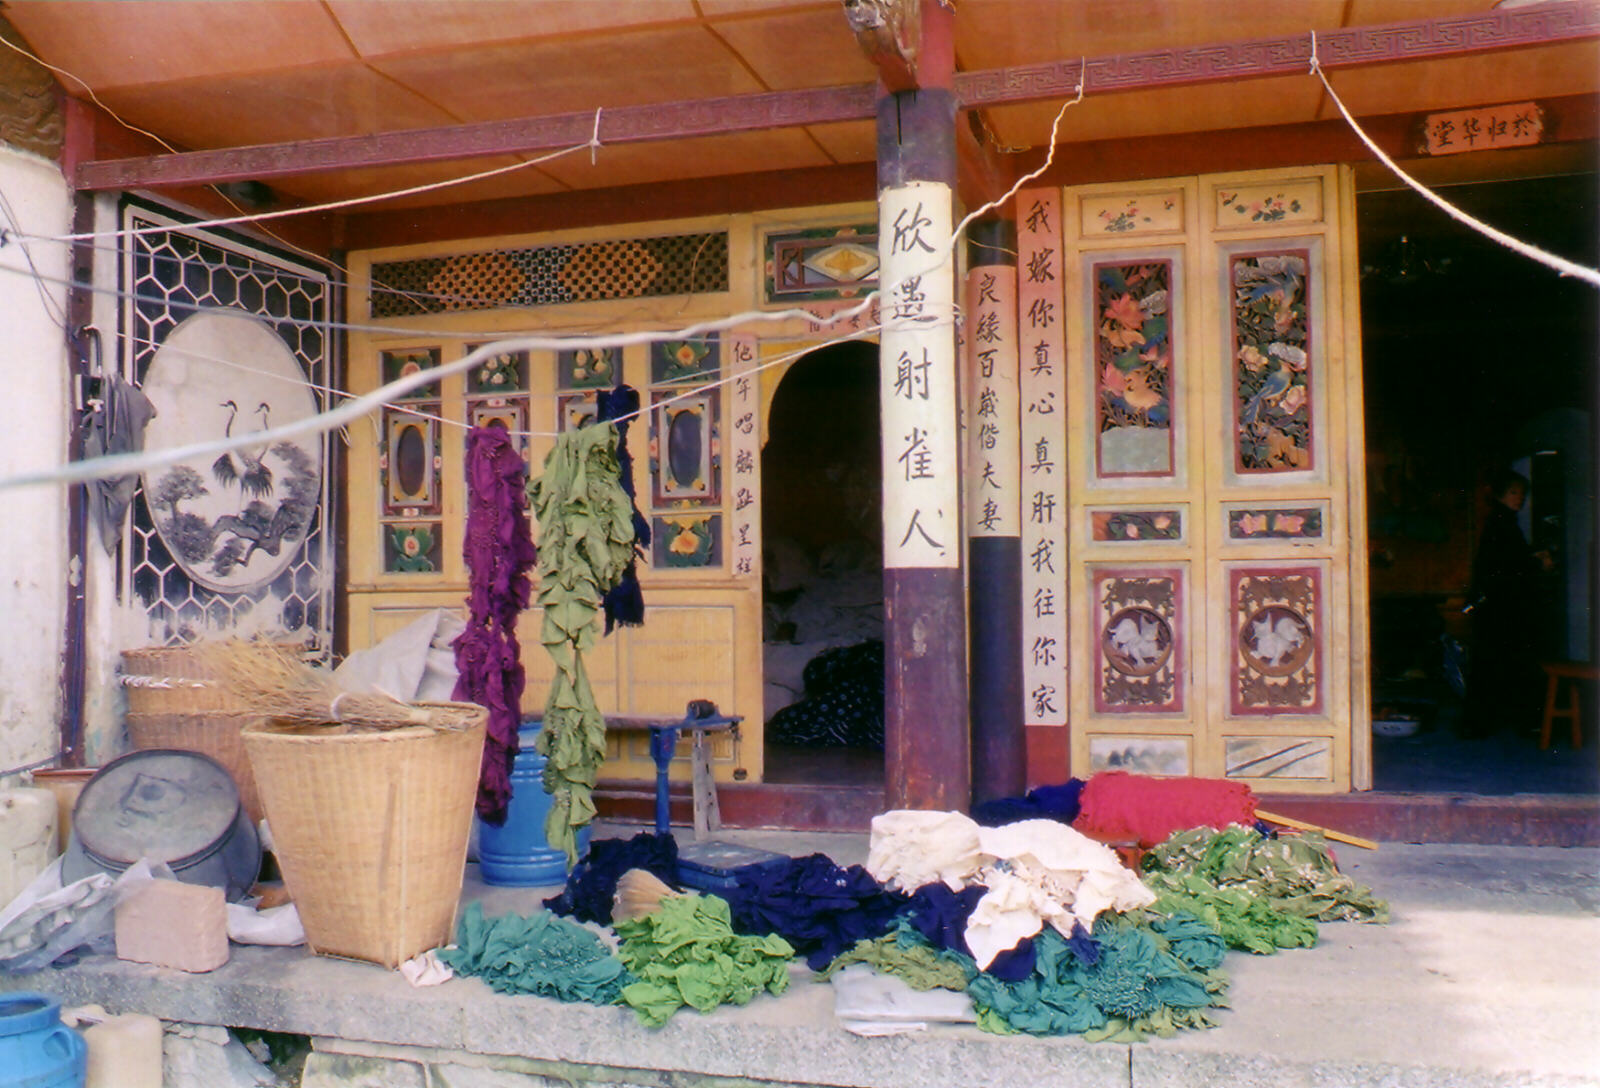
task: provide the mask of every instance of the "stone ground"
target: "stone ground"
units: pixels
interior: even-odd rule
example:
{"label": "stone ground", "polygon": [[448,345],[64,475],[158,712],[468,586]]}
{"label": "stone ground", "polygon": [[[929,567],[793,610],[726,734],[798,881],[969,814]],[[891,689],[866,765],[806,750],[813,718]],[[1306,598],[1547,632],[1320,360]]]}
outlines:
{"label": "stone ground", "polygon": [[[1266,957],[1229,954],[1232,1006],[1217,1029],[1131,1045],[987,1035],[969,1026],[938,1027],[920,1034],[867,1040],[846,1033],[834,1022],[831,991],[797,966],[789,993],[703,1016],[685,1010],[659,1030],[642,1028],[627,1009],[564,1005],[538,998],[496,995],[475,978],[414,991],[395,974],[372,966],[310,956],[300,949],[241,948],[219,971],[198,977],[99,956],[34,977],[0,978],[0,988],[45,989],[71,1004],[97,1002],[113,1012],[142,1011],[173,1021],[309,1034],[316,1048],[305,1064],[304,1088],[543,1088],[556,1085],[641,1086],[825,1085],[894,1088],[1047,1085],[1129,1088],[1385,1085],[1399,1088],[1600,1087],[1600,850],[1385,843],[1376,853],[1341,847],[1341,865],[1392,902],[1389,926],[1325,925],[1320,946]],[[843,865],[865,859],[865,835],[728,831],[720,836],[798,855],[821,849]],[[470,869],[465,897],[481,899],[490,912],[533,909],[550,890],[486,888]]]}

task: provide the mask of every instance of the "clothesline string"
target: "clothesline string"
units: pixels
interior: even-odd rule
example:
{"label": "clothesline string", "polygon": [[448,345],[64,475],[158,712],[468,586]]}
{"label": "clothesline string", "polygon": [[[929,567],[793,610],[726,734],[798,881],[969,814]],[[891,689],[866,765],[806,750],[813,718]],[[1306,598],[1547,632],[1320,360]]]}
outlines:
{"label": "clothesline string", "polygon": [[[617,416],[608,422],[626,422],[640,417],[652,410],[730,383],[826,348],[870,337],[881,331],[882,324],[874,324],[826,342],[793,349],[770,358],[751,368],[729,373],[718,379],[698,384],[672,397],[656,401],[653,405]],[[305,388],[330,396],[353,399],[358,395],[348,391],[275,373],[264,372],[250,366],[212,355],[184,348],[175,350],[183,357],[221,365],[287,384]],[[464,421],[430,413],[401,401],[386,404],[386,409],[464,430],[471,430],[473,425]],[[504,395],[505,399],[537,397],[550,400],[582,393],[600,391],[599,387],[588,389],[559,389],[549,393],[537,393],[526,390]],[[556,438],[561,432],[508,430],[507,434],[516,438]],[[133,342],[159,346],[159,342],[131,336]]]}
{"label": "clothesline string", "polygon": [[1553,269],[1563,276],[1576,277],[1600,288],[1600,270],[1589,268],[1522,241],[1468,214],[1440,196],[1408,174],[1370,138],[1357,122],[1331,85],[1318,59],[1315,31],[1310,34],[1309,72],[1318,78],[1342,116],[1355,134],[1380,162],[1404,183],[1451,218],[1488,238],[1501,246]]}

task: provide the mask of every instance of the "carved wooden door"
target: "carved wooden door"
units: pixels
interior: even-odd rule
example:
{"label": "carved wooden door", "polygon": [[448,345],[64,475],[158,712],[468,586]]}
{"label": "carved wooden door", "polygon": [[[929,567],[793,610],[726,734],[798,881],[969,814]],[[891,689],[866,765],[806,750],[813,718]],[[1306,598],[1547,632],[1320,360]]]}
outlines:
{"label": "carved wooden door", "polygon": [[[1329,167],[1076,188],[1060,193],[1061,374],[1034,377],[1024,396],[1024,472],[1030,440],[1055,438],[1066,451],[1065,493],[1040,490],[1023,513],[1039,543],[1055,538],[1059,595],[1066,601],[1062,662],[1070,767],[1078,775],[1109,769],[1236,778],[1270,790],[1329,791],[1367,785],[1365,589],[1361,476],[1360,377],[1355,290],[1346,282],[1354,254],[1348,173]],[[1035,616],[1025,652],[1038,681],[1050,667],[1037,652],[1048,620]],[[1022,225],[1022,275],[1046,243]],[[1053,390],[1065,410],[1048,412]]]}

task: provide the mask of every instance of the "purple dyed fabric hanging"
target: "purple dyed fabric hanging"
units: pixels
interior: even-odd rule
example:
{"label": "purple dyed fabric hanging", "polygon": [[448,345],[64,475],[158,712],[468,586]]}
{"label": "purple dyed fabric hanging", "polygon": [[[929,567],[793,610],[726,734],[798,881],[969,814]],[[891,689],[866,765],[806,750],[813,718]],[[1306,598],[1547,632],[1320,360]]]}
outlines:
{"label": "purple dyed fabric hanging", "polygon": [[468,507],[463,554],[469,572],[468,625],[454,645],[458,679],[453,698],[483,705],[489,712],[476,806],[479,817],[496,826],[503,824],[511,792],[510,769],[517,750],[525,676],[515,629],[518,617],[531,601],[530,570],[538,559],[524,503],[526,463],[514,442],[502,427],[475,427],[468,434],[466,452]]}

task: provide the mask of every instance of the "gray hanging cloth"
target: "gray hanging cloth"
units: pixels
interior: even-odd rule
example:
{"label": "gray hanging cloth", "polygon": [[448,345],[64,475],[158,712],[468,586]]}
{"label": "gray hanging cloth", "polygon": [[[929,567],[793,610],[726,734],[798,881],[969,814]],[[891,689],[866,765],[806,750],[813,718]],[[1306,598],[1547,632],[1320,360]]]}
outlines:
{"label": "gray hanging cloth", "polygon": [[[107,375],[103,380],[101,404],[91,411],[85,426],[84,452],[86,458],[143,451],[146,426],[157,414],[155,406],[138,387],[114,375]],[[90,504],[98,521],[101,540],[108,554],[114,552],[121,538],[126,514],[138,483],[136,473],[118,477],[98,479],[90,483]]]}

